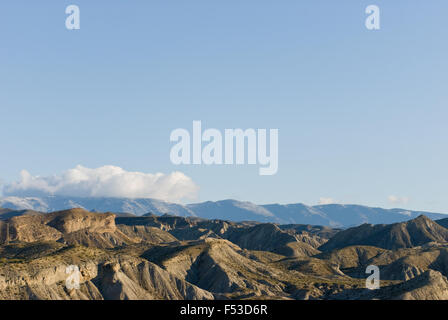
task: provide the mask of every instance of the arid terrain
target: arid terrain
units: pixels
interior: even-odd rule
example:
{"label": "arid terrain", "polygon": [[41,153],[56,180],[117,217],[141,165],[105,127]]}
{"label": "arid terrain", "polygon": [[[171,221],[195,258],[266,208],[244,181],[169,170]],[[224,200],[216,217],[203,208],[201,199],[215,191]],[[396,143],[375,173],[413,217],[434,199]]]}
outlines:
{"label": "arid terrain", "polygon": [[[9,209],[0,209],[0,299],[247,299],[448,299],[448,219],[434,221],[423,215],[407,222],[379,225],[364,224],[353,228],[339,229],[321,226],[291,224],[287,225],[255,222],[235,222],[189,217],[100,213],[77,209],[46,213],[28,210],[16,211]],[[366,289],[366,269],[370,264],[380,268],[380,289],[372,290]],[[69,288],[66,284],[68,266],[76,266],[80,271],[79,288]]]}

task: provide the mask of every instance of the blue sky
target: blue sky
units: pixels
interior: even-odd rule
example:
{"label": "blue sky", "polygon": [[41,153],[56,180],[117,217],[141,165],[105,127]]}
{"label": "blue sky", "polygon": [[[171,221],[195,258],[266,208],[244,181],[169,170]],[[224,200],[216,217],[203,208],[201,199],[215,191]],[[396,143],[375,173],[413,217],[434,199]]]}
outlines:
{"label": "blue sky", "polygon": [[[26,169],[33,175],[52,175],[80,165],[90,168],[113,165],[132,171],[169,173],[178,169],[190,177],[200,188],[197,201],[232,198],[260,203],[279,203],[302,202],[315,205],[322,198],[331,198],[341,202],[448,212],[448,152],[447,148],[448,84],[448,30],[446,26],[447,1],[297,1],[237,0],[215,1],[196,0],[188,1],[46,1],[34,2],[17,0],[0,3],[0,130],[2,157],[0,164],[0,179],[5,184],[18,179],[20,170]],[[191,129],[193,120],[201,120],[204,128],[279,128],[279,172],[273,176],[258,176],[258,165],[232,166],[174,166],[169,159],[171,130],[178,128]],[[364,27],[365,9],[371,3],[381,8],[381,30],[369,31]],[[81,30],[70,31],[65,28],[65,8],[70,4],[79,5],[81,12]],[[409,201],[393,204],[387,199],[392,195]]]}

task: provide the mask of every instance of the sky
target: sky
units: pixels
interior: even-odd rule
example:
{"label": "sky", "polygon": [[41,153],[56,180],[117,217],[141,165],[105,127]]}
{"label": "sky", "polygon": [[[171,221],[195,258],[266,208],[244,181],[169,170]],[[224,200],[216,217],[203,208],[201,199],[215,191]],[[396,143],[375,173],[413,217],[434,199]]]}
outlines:
{"label": "sky", "polygon": [[[88,191],[111,187],[112,195],[119,195],[137,182],[142,188],[163,188],[164,194],[177,193],[172,201],[195,202],[230,198],[258,203],[352,203],[384,207],[399,207],[448,213],[448,152],[447,146],[448,86],[448,29],[446,23],[448,4],[445,0],[419,1],[415,0],[325,1],[321,0],[171,1],[30,1],[16,0],[0,2],[0,178],[4,195],[14,195],[24,188],[73,192],[81,187]],[[270,176],[259,176],[258,165],[174,165],[170,160],[170,133],[178,127],[192,131],[193,120],[201,120],[203,129],[262,128],[279,130],[278,173]],[[381,30],[367,30],[365,8],[372,3],[381,9]],[[80,7],[80,30],[67,30],[65,8],[72,3]],[[111,173],[120,173],[118,181]]]}

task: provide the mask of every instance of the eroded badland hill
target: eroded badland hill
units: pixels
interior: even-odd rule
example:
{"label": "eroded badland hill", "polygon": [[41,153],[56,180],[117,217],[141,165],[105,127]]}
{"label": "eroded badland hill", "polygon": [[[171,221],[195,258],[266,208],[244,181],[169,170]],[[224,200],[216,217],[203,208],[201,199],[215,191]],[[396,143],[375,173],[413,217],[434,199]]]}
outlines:
{"label": "eroded badland hill", "polygon": [[[164,215],[126,216],[109,213],[93,213],[79,208],[43,214],[36,211],[2,210],[0,217],[0,299],[448,299],[448,232],[445,221],[438,222],[422,216],[406,222],[384,225],[363,225],[345,230],[306,225],[278,225],[270,223],[236,222]],[[366,289],[366,268],[370,265],[379,266],[381,281],[379,290]],[[67,287],[68,265],[79,269],[79,288]]]}

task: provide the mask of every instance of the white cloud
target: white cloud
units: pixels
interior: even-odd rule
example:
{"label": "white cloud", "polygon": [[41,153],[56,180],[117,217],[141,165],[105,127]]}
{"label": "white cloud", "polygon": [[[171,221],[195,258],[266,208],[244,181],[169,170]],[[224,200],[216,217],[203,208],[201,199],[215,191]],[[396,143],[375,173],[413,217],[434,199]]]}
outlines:
{"label": "white cloud", "polygon": [[340,203],[340,202],[332,198],[320,197],[319,200],[319,204],[322,205],[335,204]]}
{"label": "white cloud", "polygon": [[397,204],[401,205],[405,205],[409,202],[409,198],[407,197],[401,197],[393,195],[390,195],[388,198],[389,203],[396,205]]}
{"label": "white cloud", "polygon": [[177,202],[183,199],[195,199],[199,188],[192,180],[192,179],[181,172],[176,171],[169,174],[155,173],[130,172],[115,166],[105,166],[94,169],[87,168],[80,165],[66,171],[59,175],[47,176],[33,176],[26,170],[21,170],[21,177],[19,181],[4,185],[2,193],[6,196],[29,196],[58,195],[78,197],[118,197],[141,198],[154,198],[169,201]]}

